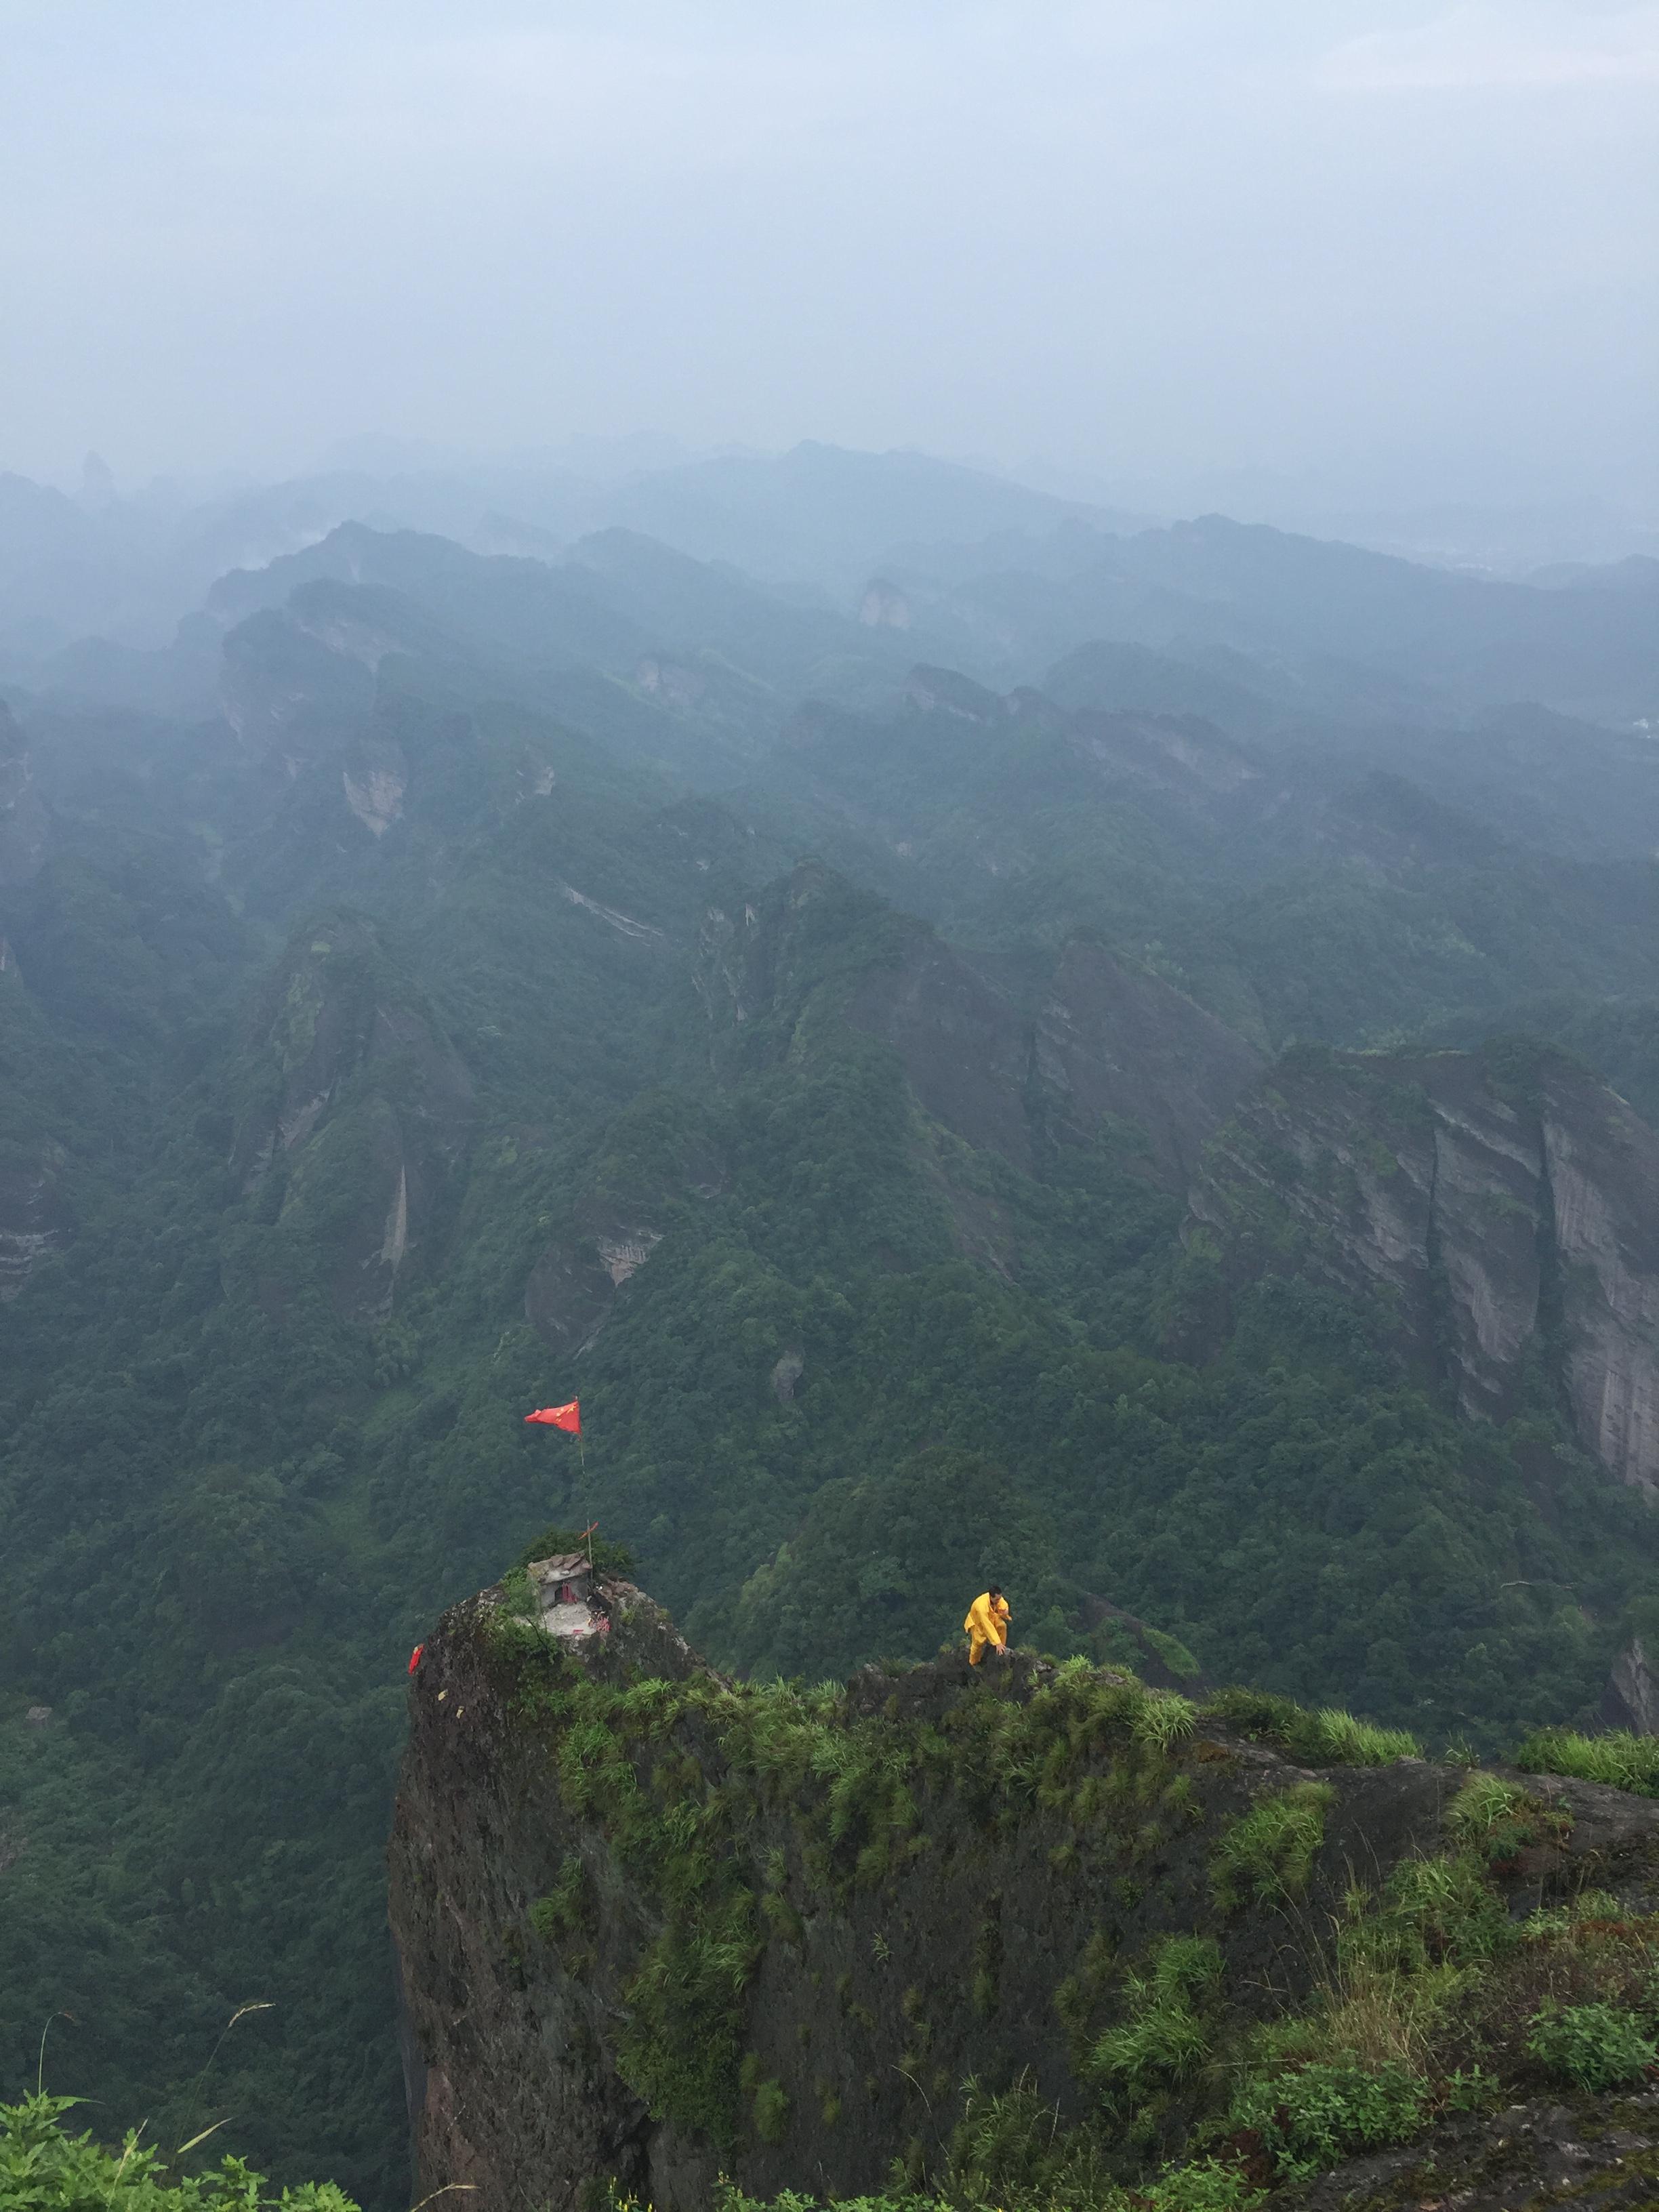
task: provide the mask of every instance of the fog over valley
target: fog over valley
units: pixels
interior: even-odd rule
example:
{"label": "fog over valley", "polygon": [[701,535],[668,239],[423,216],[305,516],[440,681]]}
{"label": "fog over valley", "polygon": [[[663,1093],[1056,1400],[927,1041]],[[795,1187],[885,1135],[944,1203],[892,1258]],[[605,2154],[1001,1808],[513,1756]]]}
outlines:
{"label": "fog over valley", "polygon": [[0,2205],[63,2212],[395,2212],[464,2192],[477,2212],[1499,2212],[1659,2203],[1659,459],[1653,409],[1659,7],[1617,0],[685,8],[69,3],[7,9],[0,120]]}

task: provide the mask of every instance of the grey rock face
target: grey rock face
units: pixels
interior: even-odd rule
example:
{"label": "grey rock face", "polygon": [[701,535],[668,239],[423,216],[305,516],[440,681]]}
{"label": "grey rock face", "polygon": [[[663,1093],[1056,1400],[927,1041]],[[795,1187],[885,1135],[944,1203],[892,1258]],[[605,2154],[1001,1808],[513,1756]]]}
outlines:
{"label": "grey rock face", "polygon": [[1541,1125],[1568,1335],[1567,1379],[1581,1435],[1597,1456],[1627,1479],[1651,1488],[1659,1478],[1659,1138],[1625,1103],[1587,1078],[1560,1074],[1546,1084]]}
{"label": "grey rock face", "polygon": [[0,1168],[0,1303],[9,1302],[19,1294],[40,1261],[64,1247],[72,1232],[69,1215],[59,1194],[53,1161],[47,1158],[34,1167]]}
{"label": "grey rock face", "polygon": [[28,882],[38,873],[46,857],[48,820],[46,807],[33,781],[29,754],[10,709],[0,702],[0,890]]}
{"label": "grey rock face", "polygon": [[[914,2142],[938,2162],[960,2115],[963,2081],[1029,2077],[1062,2128],[1099,2109],[1055,2005],[1058,1988],[1105,1927],[1126,1963],[1179,1927],[1212,1933],[1231,1986],[1273,2008],[1303,2004],[1325,1968],[1319,1938],[1364,1867],[1380,1883],[1397,1863],[1437,1851],[1464,1771],[1411,1758],[1384,1767],[1325,1770],[1331,1798],[1304,1917],[1253,1908],[1217,1916],[1209,1855],[1222,1824],[1310,1776],[1273,1748],[1208,1723],[1180,1757],[1196,1814],[1166,1832],[1032,1802],[1007,1824],[993,1823],[970,1765],[913,1770],[909,1838],[878,1876],[861,1856],[866,1829],[830,1841],[825,1778],[781,1780],[720,1726],[714,1702],[727,1691],[647,1596],[600,1571],[592,1585],[610,1631],[505,1650],[490,1632],[501,1591],[451,1610],[428,1638],[410,1692],[410,1728],[389,1855],[391,1926],[400,1961],[416,2196],[464,2186],[478,2212],[580,2203],[586,2185],[612,2178],[665,2212],[699,2212],[721,2171],[756,2197],[812,2182],[827,2199],[870,2192]],[[778,2124],[761,2130],[745,2094],[728,2127],[715,2094],[670,2115],[647,2102],[631,2032],[647,1997],[638,1978],[672,1911],[653,1870],[581,1784],[600,1754],[574,1746],[572,1708],[539,1695],[698,1679],[708,1698],[613,1740],[642,1794],[722,1793],[741,1814],[722,1824],[704,1881],[738,1883],[756,1910],[734,2040],[749,2059],[742,2080],[771,2082]],[[1595,1884],[1646,1910],[1659,1864],[1659,1805],[1594,1784],[1542,1776],[1528,1784],[1571,1816],[1561,1841],[1512,1875],[1516,1910]],[[1029,1702],[1054,1683],[1051,1663],[1017,1651],[983,1679],[960,1652],[908,1671],[866,1667],[847,1686],[844,1721],[904,1751],[923,1729],[949,1740],[970,1700]],[[1102,1992],[1101,2026],[1123,2017],[1122,1981]],[[1104,1781],[1111,1753],[1097,1746],[1085,1754],[1084,1780]],[[562,1923],[538,1910],[557,1890],[573,1900]],[[966,2002],[977,1976],[994,1978],[994,2002]],[[927,2073],[916,2075],[917,2033],[926,2033]]]}
{"label": "grey rock face", "polygon": [[1241,1092],[1265,1066],[1265,1056],[1240,1036],[1151,972],[1129,967],[1098,945],[1075,940],[1067,945],[1036,1030],[1036,1069],[1050,1092],[1055,1119],[1083,1133],[1107,1119],[1138,1124],[1144,1132],[1159,1180],[1178,1190],[1197,1168],[1202,1146],[1231,1112]]}
{"label": "grey rock face", "polygon": [[[957,1135],[1028,1170],[1042,1130],[1062,1141],[1087,1141],[1112,1122],[1152,1177],[1179,1191],[1195,1167],[1201,1147],[1265,1062],[1254,1047],[1158,976],[1125,963],[1101,946],[1075,939],[1066,946],[1043,1004],[1033,1019],[961,953],[921,925],[893,915],[889,943],[837,988],[847,1020],[892,1046],[923,1110]],[[796,869],[781,899],[735,914],[711,913],[704,926],[698,984],[715,1031],[728,1041],[759,1024],[802,1018],[819,915],[848,894],[827,872],[810,863]]]}
{"label": "grey rock face", "polygon": [[1601,1717],[1607,1726],[1648,1736],[1659,1735],[1659,1672],[1641,1637],[1637,1635],[1626,1644],[1615,1659],[1601,1702]]}
{"label": "grey rock face", "polygon": [[1350,1291],[1374,1293],[1402,1352],[1449,1381],[1465,1413],[1503,1419],[1517,1410],[1527,1362],[1539,1360],[1567,1395],[1584,1446],[1625,1481],[1659,1487],[1659,1138],[1613,1093],[1561,1055],[1540,1054],[1534,1066],[1506,1078],[1478,1054],[1437,1053],[1395,1055],[1320,1054],[1282,1063],[1262,1078],[1219,1137],[1191,1193],[1188,1235],[1205,1229],[1219,1243],[1233,1276],[1298,1268]]}
{"label": "grey rock face", "polygon": [[1261,2212],[1394,2212],[1394,2208],[1438,2208],[1443,2212],[1644,2212],[1655,2203],[1652,2156],[1659,2145],[1659,2092],[1647,2087],[1636,2093],[1575,2100],[1571,2106],[1541,2099],[1489,2117],[1444,2123],[1421,2142],[1348,2160],[1306,2185],[1271,2191]]}
{"label": "grey rock face", "polygon": [[247,1072],[247,1101],[238,1123],[230,1163],[251,1192],[280,1164],[288,1174],[282,1220],[298,1231],[316,1185],[348,1179],[356,1194],[350,1208],[325,1207],[332,1301],[342,1319],[375,1323],[389,1315],[400,1273],[425,1234],[437,1188],[467,1148],[477,1114],[471,1077],[422,1004],[383,961],[373,928],[360,917],[337,915],[297,940],[260,1006]]}
{"label": "grey rock face", "polygon": [[1022,1168],[1030,1165],[1031,1133],[1025,1095],[1031,1050],[1026,1026],[1012,1004],[939,939],[919,934],[899,967],[875,971],[857,991],[849,1010],[854,1024],[887,1039],[898,1051],[912,1088],[926,1111],[971,1144],[996,1151]]}

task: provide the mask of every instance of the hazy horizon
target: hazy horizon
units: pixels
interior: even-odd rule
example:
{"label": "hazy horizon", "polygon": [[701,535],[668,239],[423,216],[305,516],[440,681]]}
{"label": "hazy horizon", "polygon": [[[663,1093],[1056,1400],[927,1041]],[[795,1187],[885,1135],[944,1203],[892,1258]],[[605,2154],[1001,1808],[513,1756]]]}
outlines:
{"label": "hazy horizon", "polygon": [[1274,1],[1243,20],[1218,0],[1021,9],[856,3],[780,21],[744,0],[694,24],[679,9],[485,1],[459,29],[452,10],[371,0],[236,21],[163,0],[138,12],[98,4],[9,13],[1,274],[12,309],[0,347],[0,465],[62,483],[94,448],[127,488],[159,472],[294,474],[362,434],[479,454],[647,434],[664,448],[786,450],[802,438],[878,451],[906,447],[1119,496],[1266,478],[1321,507],[1653,499],[1659,488],[1654,386],[1659,5],[1593,0],[1350,1],[1317,12]]}

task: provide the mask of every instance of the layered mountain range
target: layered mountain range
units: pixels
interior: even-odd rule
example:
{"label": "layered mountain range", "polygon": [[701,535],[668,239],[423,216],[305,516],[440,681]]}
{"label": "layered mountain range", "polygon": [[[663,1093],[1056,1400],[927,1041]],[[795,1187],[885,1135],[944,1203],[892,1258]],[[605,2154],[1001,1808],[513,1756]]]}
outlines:
{"label": "layered mountain range", "polygon": [[[993,1573],[1012,1591],[1017,1636],[1054,1659],[1127,1660],[1126,1614],[1200,1669],[1479,1747],[1595,1711],[1615,1662],[1656,1645],[1659,941],[1654,927],[1659,665],[1640,592],[1623,583],[1490,584],[1212,519],[1164,531],[1030,504],[823,460],[730,498],[692,551],[629,526],[495,551],[352,519],[264,564],[204,579],[171,643],[65,638],[15,652],[0,726],[0,1338],[4,1398],[1,1876],[25,1933],[0,2008],[12,2073],[59,2007],[61,2085],[181,2121],[224,2019],[257,1995],[210,2077],[278,2172],[331,2171],[376,2207],[398,2197],[404,2145],[381,1930],[381,1854],[410,1644],[550,1523],[601,1522],[716,1667],[769,1680],[930,1656]],[[521,1415],[579,1394],[585,1454]]]}

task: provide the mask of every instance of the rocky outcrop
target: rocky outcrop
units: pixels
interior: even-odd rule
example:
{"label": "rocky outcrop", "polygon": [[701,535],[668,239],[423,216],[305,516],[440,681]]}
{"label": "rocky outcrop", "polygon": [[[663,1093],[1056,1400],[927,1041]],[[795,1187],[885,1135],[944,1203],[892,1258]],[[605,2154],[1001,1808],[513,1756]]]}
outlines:
{"label": "rocky outcrop", "polygon": [[67,1244],[73,1230],[69,1211],[58,1186],[63,1157],[58,1147],[47,1146],[33,1164],[0,1165],[0,1302],[9,1302],[18,1295],[40,1262]]}
{"label": "rocky outcrop", "polygon": [[302,933],[262,997],[243,1078],[244,1102],[237,1121],[230,1164],[249,1193],[279,1169],[285,1177],[278,1244],[322,1243],[315,1256],[326,1269],[335,1307],[343,1319],[374,1322],[388,1314],[398,1279],[425,1235],[441,1187],[469,1145],[477,1112],[471,1079],[419,997],[385,957],[372,925],[360,916],[336,914]]}
{"label": "rocky outcrop", "polygon": [[1450,2122],[1436,2130],[1428,2142],[1350,2160],[1308,2185],[1272,2191],[1261,2203],[1260,2212],[1650,2212],[1659,2201],[1659,2088],[1614,2096],[1539,2099],[1511,2106],[1492,2117]]}
{"label": "rocky outcrop", "polygon": [[911,602],[901,588],[883,578],[872,579],[860,599],[859,621],[865,626],[908,631],[914,624],[915,617]]}
{"label": "rocky outcrop", "polygon": [[1079,1626],[1097,1633],[1096,1647],[1115,1663],[1127,1663],[1137,1678],[1150,1686],[1194,1695],[1210,1687],[1195,1657],[1176,1639],[1156,1629],[1126,1609],[1089,1592],[1083,1594],[1079,1608]]}
{"label": "rocky outcrop", "polygon": [[47,844],[47,809],[34,781],[29,751],[10,709],[0,701],[0,891],[30,882],[45,863]]}
{"label": "rocky outcrop", "polygon": [[919,664],[909,672],[902,690],[902,702],[910,710],[989,726],[1000,722],[1008,712],[1003,697],[953,670]]}
{"label": "rocky outcrop", "polygon": [[1261,763],[1212,724],[1197,716],[1118,713],[1102,714],[1082,713],[1074,718],[1075,747],[1113,783],[1141,787],[1146,792],[1225,801],[1236,807],[1245,796],[1263,801],[1274,788]]}
{"label": "rocky outcrop", "polygon": [[1280,779],[1256,756],[1201,714],[1098,710],[1086,705],[1063,706],[1045,692],[1023,685],[1003,696],[988,690],[953,670],[919,664],[907,677],[902,696],[907,712],[994,729],[1011,723],[1043,731],[1070,755],[1086,783],[1162,814],[1173,803],[1176,817],[1194,812],[1236,828],[1242,818],[1259,817],[1282,797]]}
{"label": "rocky outcrop", "polygon": [[375,672],[357,656],[337,651],[323,638],[309,634],[288,613],[268,611],[252,616],[225,637],[221,683],[221,704],[227,721],[248,754],[291,779],[314,757],[338,748],[343,733],[368,718],[375,696]]}
{"label": "rocky outcrop", "polygon": [[726,1189],[728,1170],[714,1132],[699,1117],[682,1115],[657,1097],[626,1110],[609,1125],[581,1188],[532,1267],[525,1287],[525,1318],[553,1352],[571,1356],[588,1349],[608,1319],[619,1295],[648,1262],[685,1209]]}
{"label": "rocky outcrop", "polygon": [[1659,1135],[1613,1094],[1565,1061],[1547,1073],[1540,1087],[1539,1121],[1560,1287],[1568,1386],[1583,1441],[1607,1466],[1650,1490],[1659,1484]]}
{"label": "rocky outcrop", "polygon": [[538,1260],[526,1285],[525,1318],[552,1350],[572,1354],[586,1350],[598,1334],[617,1293],[662,1241],[664,1231],[650,1222],[601,1203],[579,1206],[570,1233],[549,1245]]}
{"label": "rocky outcrop", "polygon": [[1636,1635],[1624,1646],[1615,1659],[1601,1702],[1600,1717],[1605,1726],[1646,1736],[1659,1735],[1659,1670],[1643,1637]]}
{"label": "rocky outcrop", "polygon": [[1267,1271],[1301,1271],[1370,1298],[1381,1328],[1414,1365],[1443,1377],[1467,1413],[1502,1419],[1517,1409],[1529,1366],[1554,1377],[1587,1448],[1624,1481],[1659,1488],[1659,1137],[1619,1097],[1567,1057],[1540,1048],[1386,1055],[1292,1052],[1260,1081],[1215,1142],[1191,1193],[1189,1231],[1213,1237],[1235,1280]]}
{"label": "rocky outcrop", "polygon": [[898,962],[873,968],[858,982],[848,999],[848,1015],[854,1026],[886,1041],[897,1053],[912,1091],[927,1114],[972,1145],[996,1151],[1024,1169],[1031,1163],[1032,1130],[1026,1096],[1031,1049],[1028,1027],[1012,1005],[941,939],[919,930],[913,933]]}
{"label": "rocky outcrop", "polygon": [[373,750],[360,749],[363,755],[342,770],[342,782],[346,802],[352,813],[378,841],[401,817],[408,776],[401,747],[387,744]]}
{"label": "rocky outcrop", "polygon": [[658,696],[674,707],[688,711],[700,708],[708,693],[708,676],[705,671],[688,662],[658,654],[642,657],[635,675],[640,689],[648,696]]}
{"label": "rocky outcrop", "polygon": [[[416,2197],[465,2186],[483,2212],[531,2203],[566,2209],[611,2179],[665,2212],[701,2212],[720,2172],[761,2197],[793,2187],[828,2199],[878,2189],[896,2159],[918,2177],[945,2159],[968,2083],[1028,2085],[1058,2130],[1100,2112],[1089,2055],[1104,2030],[1132,2016],[1138,1977],[1172,1933],[1198,1937],[1235,2027],[1304,2006],[1326,1970],[1322,1932],[1401,1863],[1444,1850],[1447,1812],[1465,1774],[1419,1759],[1312,1772],[1212,1715],[1159,1744],[1136,1721],[1146,1694],[1109,1673],[1080,1679],[1021,1653],[975,1673],[960,1655],[914,1668],[865,1668],[837,1697],[747,1690],[706,1669],[647,1597],[601,1573],[576,1638],[541,1633],[528,1585],[520,1618],[500,1589],[450,1612],[422,1647],[390,1853],[390,1916],[400,1964]],[[1498,1898],[1517,1912],[1594,1885],[1646,1911],[1659,1884],[1659,1805],[1588,1783],[1528,1777],[1551,1841],[1491,1866]],[[1266,1800],[1319,1807],[1307,1880],[1293,1900],[1233,1897],[1214,1878],[1217,1844]],[[1144,2155],[1176,2153],[1219,2082],[1163,2100]]]}
{"label": "rocky outcrop", "polygon": [[851,1025],[890,1045],[921,1108],[953,1133],[1030,1171],[1043,1140],[1089,1141],[1110,1124],[1128,1157],[1170,1188],[1182,1189],[1204,1143],[1265,1061],[1255,1048],[1157,975],[1081,939],[1066,945],[1036,1017],[1025,1012],[972,962],[921,923],[879,907],[812,862],[737,914],[712,910],[704,925],[698,984],[719,1040],[762,1030],[781,1045],[822,1006],[826,990]]}
{"label": "rocky outcrop", "polygon": [[754,1051],[787,1052],[791,1039],[828,1014],[893,1046],[921,1107],[969,1142],[996,1150],[1022,1166],[1029,1164],[1032,1135],[1024,1093],[1031,1060],[1029,1030],[1011,1002],[927,927],[885,908],[817,863],[805,863],[737,913],[714,908],[704,919],[697,976],[717,1062]]}
{"label": "rocky outcrop", "polygon": [[1240,1094],[1265,1066],[1265,1054],[1176,988],[1145,969],[1131,966],[1095,943],[1075,939],[1066,946],[1036,1027],[1036,1072],[1048,1091],[1052,1121],[1084,1135],[1107,1121],[1134,1126],[1141,1133],[1160,1182],[1182,1190],[1198,1165],[1202,1147],[1231,1111]]}
{"label": "rocky outcrop", "polygon": [[411,778],[410,757],[396,726],[398,709],[382,692],[376,678],[381,660],[406,642],[374,618],[374,605],[331,605],[325,587],[311,586],[285,609],[258,613],[231,631],[223,642],[219,702],[256,778],[268,791],[292,802],[296,787],[319,819],[338,808],[342,830],[353,819],[377,842],[404,817]]}

